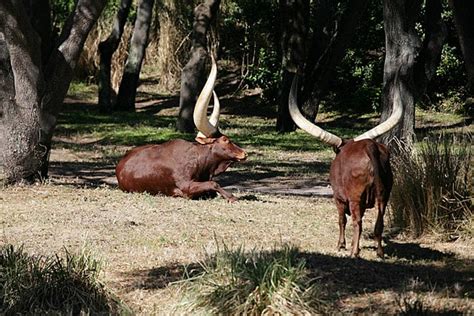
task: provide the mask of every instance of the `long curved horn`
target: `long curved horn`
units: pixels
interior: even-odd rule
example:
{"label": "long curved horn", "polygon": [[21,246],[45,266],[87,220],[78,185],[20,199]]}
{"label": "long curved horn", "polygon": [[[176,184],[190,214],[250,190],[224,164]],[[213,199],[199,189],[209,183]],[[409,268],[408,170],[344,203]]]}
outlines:
{"label": "long curved horn", "polygon": [[357,141],[364,139],[373,139],[389,131],[399,123],[403,115],[403,105],[401,101],[400,89],[401,89],[398,78],[395,79],[396,85],[395,92],[393,98],[393,105],[392,112],[390,116],[387,120],[368,131],[359,136],[353,139]]}
{"label": "long curved horn", "polygon": [[[209,119],[210,124],[216,128],[217,129],[218,128],[218,124],[220,113],[220,103],[217,95],[213,89],[213,97],[214,103],[213,110]],[[205,138],[206,137],[203,133],[199,131],[197,135],[197,137],[201,138]]]}
{"label": "long curved horn", "polygon": [[207,137],[218,133],[217,127],[212,125],[209,121],[207,117],[207,110],[215,83],[217,75],[217,66],[214,58],[211,53],[211,57],[212,63],[211,70],[208,78],[196,102],[196,103],[193,115],[194,122],[198,130]]}
{"label": "long curved horn", "polygon": [[210,124],[214,126],[216,128],[218,128],[218,124],[220,115],[220,102],[217,95],[215,91],[213,89],[213,110],[210,116],[209,120]]}
{"label": "long curved horn", "polygon": [[312,123],[303,116],[300,111],[297,104],[297,86],[298,76],[299,75],[295,74],[293,80],[289,95],[289,111],[292,118],[296,125],[310,134],[329,144],[333,146],[339,147],[342,143],[342,139],[335,135],[324,130]]}

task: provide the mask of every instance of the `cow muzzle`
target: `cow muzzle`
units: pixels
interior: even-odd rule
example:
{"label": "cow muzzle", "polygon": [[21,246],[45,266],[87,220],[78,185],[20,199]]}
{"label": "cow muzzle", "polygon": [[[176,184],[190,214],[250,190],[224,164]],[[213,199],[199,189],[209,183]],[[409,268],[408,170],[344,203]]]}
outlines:
{"label": "cow muzzle", "polygon": [[247,159],[248,155],[245,151],[243,151],[238,155],[236,156],[236,160],[240,162],[241,161],[245,161]]}

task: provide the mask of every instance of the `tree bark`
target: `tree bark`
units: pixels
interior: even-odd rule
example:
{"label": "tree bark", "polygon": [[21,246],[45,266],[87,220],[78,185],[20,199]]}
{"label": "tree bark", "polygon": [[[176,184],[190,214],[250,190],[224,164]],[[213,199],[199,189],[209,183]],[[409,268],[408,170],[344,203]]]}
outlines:
{"label": "tree bark", "polygon": [[98,103],[100,112],[105,113],[109,113],[112,111],[111,94],[112,89],[111,84],[111,62],[113,54],[118,48],[129,13],[132,2],[132,0],[121,0],[119,8],[115,17],[112,30],[107,39],[99,44],[98,49],[100,57],[99,79],[98,90],[99,90]]}
{"label": "tree bark", "polygon": [[51,9],[50,5],[49,0],[23,0],[24,5],[25,7],[31,23],[41,39],[41,56],[42,64],[45,65],[47,64],[49,57],[53,48],[53,37],[52,30]]}
{"label": "tree bark", "polygon": [[389,145],[393,148],[397,145],[391,141],[396,137],[409,147],[413,144],[414,137],[415,115],[415,98],[417,90],[414,81],[414,70],[415,62],[421,47],[421,42],[416,32],[415,27],[416,18],[420,12],[421,5],[420,1],[402,0],[384,0],[384,20],[386,53],[384,67],[383,106],[381,120],[383,122],[390,116],[393,102],[393,89],[399,87],[394,87],[396,75],[400,82],[400,93],[404,109],[404,115],[400,123],[389,132],[385,134],[381,137],[381,141]]}
{"label": "tree bark", "polygon": [[460,44],[464,59],[468,80],[468,90],[471,97],[474,97],[474,31],[472,18],[474,17],[474,1],[450,0],[450,4],[453,9],[455,23]]}
{"label": "tree bark", "polygon": [[280,0],[280,10],[282,17],[282,36],[281,40],[282,54],[282,80],[279,98],[277,123],[276,128],[278,132],[288,132],[296,130],[296,126],[291,117],[289,112],[288,103],[289,92],[291,87],[291,83],[295,74],[304,63],[307,37],[308,34],[310,5],[309,0]]}
{"label": "tree bark", "polygon": [[3,168],[2,182],[7,183],[30,179],[33,172],[38,170],[40,163],[40,157],[44,154],[44,150],[38,149],[40,129],[40,97],[45,89],[42,74],[38,71],[41,67],[40,44],[39,37],[32,30],[26,11],[21,1],[0,1],[0,38],[2,38],[2,74],[3,88],[1,92],[2,98],[1,151],[2,158],[0,162]]}
{"label": "tree bark", "polygon": [[194,106],[198,96],[204,84],[205,78],[205,65],[207,58],[207,40],[206,36],[211,24],[215,18],[220,4],[220,0],[208,0],[198,5],[194,11],[194,21],[193,26],[191,56],[188,62],[182,70],[181,79],[181,84],[179,108],[179,113],[176,125],[178,131],[189,133],[193,133],[195,128],[193,117]]}
{"label": "tree bark", "polygon": [[[357,25],[368,4],[369,0],[350,0],[340,20],[335,22],[337,25],[331,38],[326,39],[324,46],[313,44],[312,46],[319,54],[316,58],[316,62],[308,63],[309,67],[305,69],[305,83],[303,87],[302,97],[301,99],[303,104],[302,111],[310,120],[314,120],[317,114],[320,100],[331,82],[336,67],[340,62],[344,56],[346,50],[354,36]],[[314,57],[313,52],[309,52],[308,56]]]}
{"label": "tree bark", "polygon": [[[0,177],[10,183],[46,177],[47,173],[52,137],[59,111],[73,76],[73,72],[87,36],[90,30],[105,6],[106,0],[97,1],[91,0],[79,0],[69,18],[60,37],[58,46],[53,50],[45,70],[41,65],[41,53],[39,37],[30,23],[22,2],[18,0],[5,0],[0,2],[0,31],[3,35],[5,45],[3,51],[8,51],[9,58],[3,57],[3,65],[7,64],[8,59],[13,77],[14,87],[13,91],[14,97],[8,102],[3,101],[1,105],[3,113],[1,135],[1,159],[0,164],[3,168],[3,173]],[[9,78],[9,68],[3,66],[2,77]],[[12,89],[7,89],[6,97],[11,93]],[[12,86],[7,82],[6,87]]]}
{"label": "tree bark", "polygon": [[140,72],[148,41],[149,32],[153,10],[154,0],[141,0],[137,12],[137,17],[135,22],[134,29],[130,43],[129,54],[124,69],[124,71],[119,89],[117,100],[116,109],[120,111],[135,111],[135,101]]}
{"label": "tree bark", "polygon": [[425,20],[424,25],[425,31],[425,35],[419,57],[416,61],[414,70],[415,82],[417,86],[417,93],[419,97],[425,94],[428,84],[434,76],[435,74],[441,58],[442,49],[447,38],[447,28],[442,18],[442,13],[443,9],[441,0],[427,0],[425,7]]}

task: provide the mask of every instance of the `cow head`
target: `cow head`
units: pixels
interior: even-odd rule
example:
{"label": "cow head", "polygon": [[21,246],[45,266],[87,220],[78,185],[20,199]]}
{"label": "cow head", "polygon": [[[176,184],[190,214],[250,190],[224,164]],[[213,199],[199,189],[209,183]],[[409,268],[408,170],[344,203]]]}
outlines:
{"label": "cow head", "polygon": [[[322,129],[305,118],[300,111],[297,104],[298,76],[299,75],[295,74],[290,91],[289,98],[289,111],[292,118],[299,127],[322,141],[333,146],[337,154],[340,148],[351,141],[343,139],[333,134]],[[358,141],[364,139],[373,139],[389,131],[399,123],[403,114],[403,107],[400,95],[400,87],[396,87],[395,89],[392,113],[390,117],[387,120],[359,136],[353,139],[353,141]],[[398,82],[398,78],[396,78],[395,82]]]}
{"label": "cow head", "polygon": [[[218,128],[218,123],[220,112],[220,103],[218,97],[214,91],[214,87],[217,75],[217,66],[213,56],[211,53],[211,58],[212,62],[211,71],[204,87],[199,96],[194,109],[193,118],[196,126],[199,131],[195,139],[199,144],[208,145],[212,147],[212,152],[219,158],[232,162],[245,160],[247,156],[246,152],[234,143],[226,136],[221,133]],[[213,95],[214,107],[209,120],[207,117],[207,109],[211,98],[211,94]]]}

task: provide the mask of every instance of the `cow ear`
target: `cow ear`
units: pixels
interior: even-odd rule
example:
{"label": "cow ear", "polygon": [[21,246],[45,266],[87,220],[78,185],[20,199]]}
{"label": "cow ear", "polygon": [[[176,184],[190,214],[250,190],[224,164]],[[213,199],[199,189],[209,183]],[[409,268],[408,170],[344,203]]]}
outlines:
{"label": "cow ear", "polygon": [[216,138],[212,138],[206,137],[205,138],[201,137],[196,137],[195,140],[199,143],[204,145],[206,144],[210,144],[215,142],[216,140]]}

